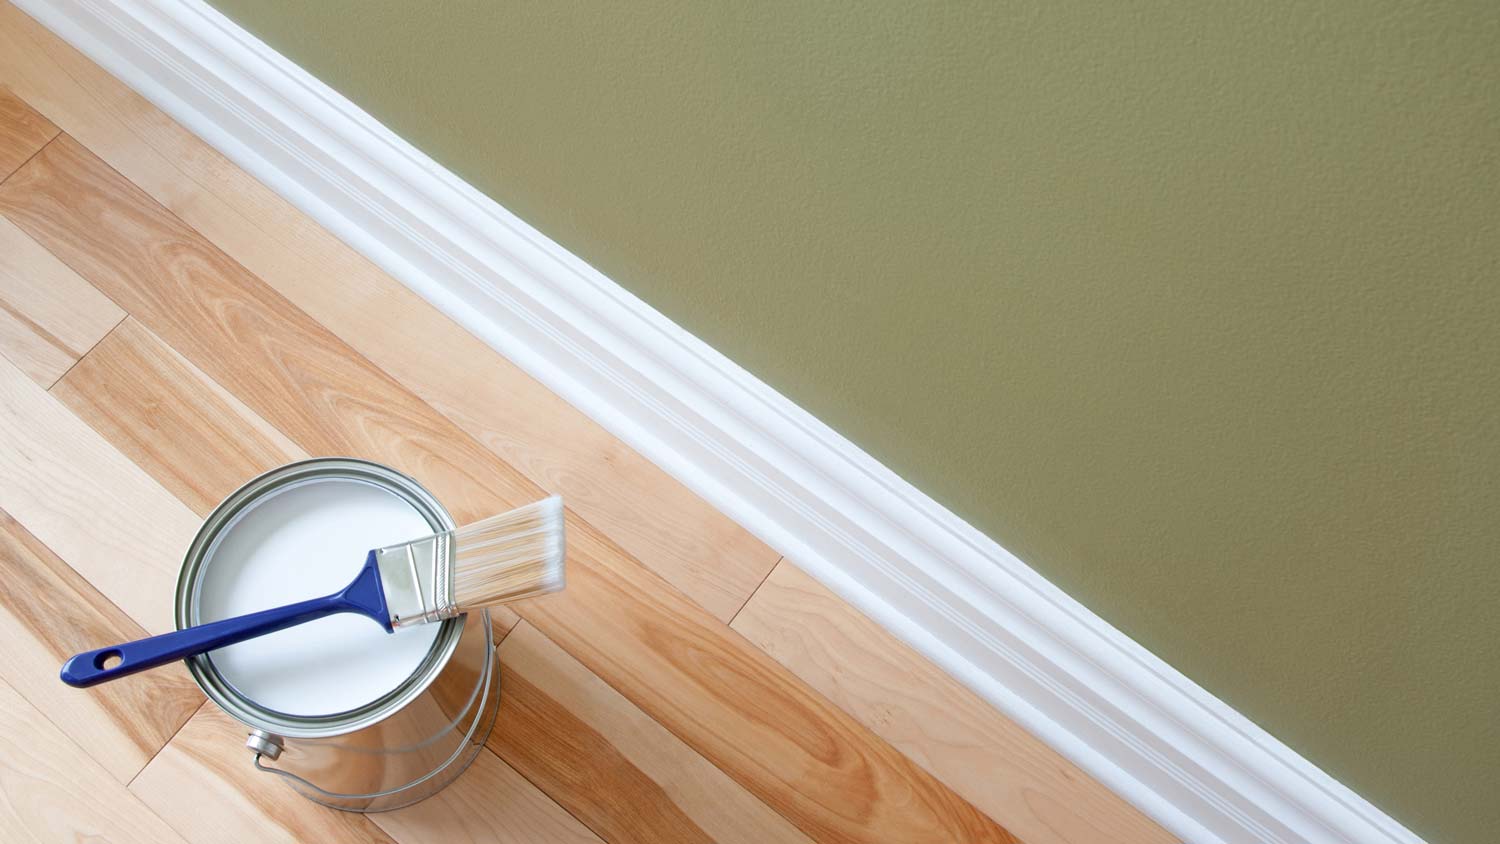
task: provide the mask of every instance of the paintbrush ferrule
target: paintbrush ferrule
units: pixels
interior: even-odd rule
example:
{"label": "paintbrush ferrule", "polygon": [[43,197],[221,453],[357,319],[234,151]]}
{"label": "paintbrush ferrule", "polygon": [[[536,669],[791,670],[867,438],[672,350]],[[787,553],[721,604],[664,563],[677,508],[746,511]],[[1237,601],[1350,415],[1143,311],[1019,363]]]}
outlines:
{"label": "paintbrush ferrule", "polygon": [[459,612],[455,599],[453,577],[455,551],[451,532],[445,532],[420,540],[375,550],[375,555],[392,627],[397,628],[439,621],[456,616]]}

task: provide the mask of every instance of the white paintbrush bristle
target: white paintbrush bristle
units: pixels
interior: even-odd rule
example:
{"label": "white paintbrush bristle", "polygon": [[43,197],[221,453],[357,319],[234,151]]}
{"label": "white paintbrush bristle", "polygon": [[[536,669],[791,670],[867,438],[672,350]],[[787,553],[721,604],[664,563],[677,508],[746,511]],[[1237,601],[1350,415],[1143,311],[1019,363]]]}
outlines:
{"label": "white paintbrush bristle", "polygon": [[559,590],[564,586],[564,512],[561,497],[553,497],[454,530],[454,599],[460,611],[485,607]]}

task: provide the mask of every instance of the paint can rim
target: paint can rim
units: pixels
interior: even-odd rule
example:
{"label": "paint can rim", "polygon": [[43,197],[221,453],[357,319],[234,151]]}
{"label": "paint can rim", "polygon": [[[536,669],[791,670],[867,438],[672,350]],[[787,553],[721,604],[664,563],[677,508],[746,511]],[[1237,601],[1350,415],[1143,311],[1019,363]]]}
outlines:
{"label": "paint can rim", "polygon": [[[286,464],[255,477],[227,496],[207,517],[186,552],[177,583],[174,605],[174,620],[179,630],[196,623],[197,593],[204,561],[222,531],[234,524],[236,516],[267,497],[308,481],[323,479],[344,479],[366,482],[401,497],[426,519],[435,533],[457,528],[453,518],[432,494],[411,477],[382,464],[351,457],[317,457]],[[206,654],[187,660],[189,672],[205,695],[228,714],[250,727],[291,738],[320,738],[348,734],[384,720],[421,695],[442,672],[457,647],[467,616],[444,620],[425,658],[406,679],[381,697],[348,711],[325,715],[303,716],[273,711],[241,693],[223,677]]]}

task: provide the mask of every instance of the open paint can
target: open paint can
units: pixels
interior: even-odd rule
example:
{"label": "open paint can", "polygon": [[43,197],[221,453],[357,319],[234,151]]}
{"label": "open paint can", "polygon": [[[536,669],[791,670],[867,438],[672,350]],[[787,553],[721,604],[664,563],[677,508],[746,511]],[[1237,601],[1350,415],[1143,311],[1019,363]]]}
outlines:
{"label": "open paint can", "polygon": [[[369,619],[349,614],[328,617],[188,659],[190,673],[211,701],[248,727],[253,764],[321,804],[352,811],[384,811],[423,800],[453,780],[477,756],[493,725],[499,698],[499,671],[488,611],[387,633]],[[335,592],[357,573],[369,550],[456,528],[450,514],[413,479],[382,465],[349,458],[318,458],[286,465],[253,479],[223,501],[208,517],[189,549],[176,587],[175,618],[178,629]]]}

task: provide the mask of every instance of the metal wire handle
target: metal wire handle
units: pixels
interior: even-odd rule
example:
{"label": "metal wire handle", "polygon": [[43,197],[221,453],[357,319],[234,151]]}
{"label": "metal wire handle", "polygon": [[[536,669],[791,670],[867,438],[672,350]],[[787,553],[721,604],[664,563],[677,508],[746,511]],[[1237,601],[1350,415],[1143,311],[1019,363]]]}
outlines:
{"label": "metal wire handle", "polygon": [[[486,661],[482,680],[483,694],[479,709],[470,728],[459,745],[447,760],[419,778],[391,789],[361,794],[346,794],[328,791],[295,773],[261,764],[262,752],[258,751],[254,754],[253,764],[257,770],[286,778],[296,786],[300,785],[332,800],[345,801],[371,800],[393,795],[429,780],[443,772],[470,747],[488,706],[487,700],[492,682],[498,674],[498,649],[492,651],[491,658]],[[491,711],[488,723],[492,726],[496,712]]]}

